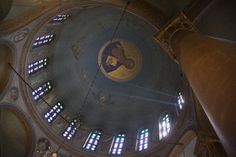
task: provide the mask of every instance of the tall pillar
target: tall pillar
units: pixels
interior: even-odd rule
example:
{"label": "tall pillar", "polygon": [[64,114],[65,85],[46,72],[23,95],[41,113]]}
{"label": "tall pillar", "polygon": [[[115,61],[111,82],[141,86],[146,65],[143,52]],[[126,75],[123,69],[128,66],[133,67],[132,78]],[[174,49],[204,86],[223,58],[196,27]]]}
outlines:
{"label": "tall pillar", "polygon": [[[236,116],[236,92],[236,45],[214,39],[197,32],[195,28],[191,26],[185,17],[182,16],[181,20],[173,20],[175,22],[166,27],[172,28],[167,31],[169,35],[163,32],[156,36],[156,38],[162,46],[167,48],[169,53],[180,65],[184,74],[185,74],[196,96],[200,102],[205,112],[218,136],[227,153],[231,157],[236,157]],[[181,29],[172,30],[179,24]]]}

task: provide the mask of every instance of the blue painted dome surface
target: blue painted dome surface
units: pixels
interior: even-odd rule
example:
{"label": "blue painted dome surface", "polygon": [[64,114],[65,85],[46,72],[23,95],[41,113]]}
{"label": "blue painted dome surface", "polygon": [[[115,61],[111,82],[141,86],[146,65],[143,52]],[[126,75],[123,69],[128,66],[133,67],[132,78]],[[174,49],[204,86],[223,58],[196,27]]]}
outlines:
{"label": "blue painted dome surface", "polygon": [[51,74],[56,86],[57,96],[63,100],[65,105],[65,112],[72,118],[79,114],[82,114],[83,124],[89,127],[95,128],[99,127],[106,130],[115,131],[122,129],[135,131],[141,127],[147,127],[157,123],[157,119],[163,112],[168,110],[175,111],[176,95],[177,90],[181,85],[181,81],[177,65],[171,60],[154,39],[153,36],[158,30],[141,18],[127,12],[122,20],[114,39],[121,39],[134,44],[141,54],[142,64],[139,72],[132,79],[122,82],[118,82],[108,78],[99,68],[98,60],[99,52],[104,44],[110,40],[122,12],[120,9],[111,7],[95,7],[78,12],[76,16],[71,17],[71,22],[66,24],[62,29],[56,40],[56,44],[53,50],[52,65]]}

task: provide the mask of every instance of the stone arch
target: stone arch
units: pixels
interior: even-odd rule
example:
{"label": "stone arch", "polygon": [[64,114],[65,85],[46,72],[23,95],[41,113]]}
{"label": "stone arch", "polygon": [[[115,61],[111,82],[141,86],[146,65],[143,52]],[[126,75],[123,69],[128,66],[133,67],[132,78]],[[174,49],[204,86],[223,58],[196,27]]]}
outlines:
{"label": "stone arch", "polygon": [[[195,132],[196,131],[190,130],[186,132],[185,133],[181,138],[180,138],[178,142],[172,150],[168,157],[183,157],[181,156],[191,157],[187,155],[189,155],[189,152],[186,152],[188,151],[193,147],[195,147],[197,136]],[[186,151],[187,148],[188,150]],[[191,153],[193,153],[192,151]]]}
{"label": "stone arch", "polygon": [[6,86],[7,85],[10,78],[11,70],[9,65],[8,64],[8,63],[12,63],[13,59],[12,54],[12,49],[8,46],[5,44],[0,43],[0,95],[3,92]]}
{"label": "stone arch", "polygon": [[11,9],[13,0],[2,0],[4,1],[0,1],[0,20],[2,20],[6,17],[10,10]]}
{"label": "stone arch", "polygon": [[33,148],[33,132],[32,128],[23,113],[16,109],[16,108],[1,104],[0,107],[0,136],[1,144],[0,142],[1,147],[0,156],[3,157],[28,157],[32,156]]}

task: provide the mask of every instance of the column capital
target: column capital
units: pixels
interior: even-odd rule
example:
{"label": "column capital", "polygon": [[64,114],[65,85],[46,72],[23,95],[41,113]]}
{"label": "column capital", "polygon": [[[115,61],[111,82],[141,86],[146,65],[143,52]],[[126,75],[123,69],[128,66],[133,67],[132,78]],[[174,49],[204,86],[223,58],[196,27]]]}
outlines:
{"label": "column capital", "polygon": [[179,31],[182,30],[186,30],[192,32],[198,32],[197,28],[195,27],[191,21],[187,18],[183,12],[182,12],[176,16],[165,25],[158,33],[154,35],[154,39],[157,41],[164,51],[168,53],[168,54],[174,61],[178,63],[177,57],[171,46],[171,40],[174,34]]}

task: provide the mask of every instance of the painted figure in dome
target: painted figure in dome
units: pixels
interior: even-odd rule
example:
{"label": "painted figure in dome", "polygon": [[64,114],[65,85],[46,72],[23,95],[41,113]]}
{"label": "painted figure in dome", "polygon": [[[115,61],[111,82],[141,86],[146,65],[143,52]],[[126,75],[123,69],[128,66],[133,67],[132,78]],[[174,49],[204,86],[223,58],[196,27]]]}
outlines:
{"label": "painted figure in dome", "polygon": [[107,73],[117,70],[119,67],[123,65],[126,69],[133,69],[135,64],[133,59],[127,58],[125,55],[124,49],[119,41],[117,41],[109,44],[104,50],[102,54],[102,65],[104,69]]}

